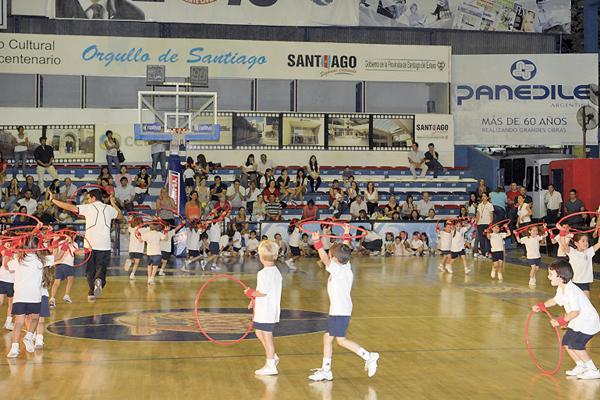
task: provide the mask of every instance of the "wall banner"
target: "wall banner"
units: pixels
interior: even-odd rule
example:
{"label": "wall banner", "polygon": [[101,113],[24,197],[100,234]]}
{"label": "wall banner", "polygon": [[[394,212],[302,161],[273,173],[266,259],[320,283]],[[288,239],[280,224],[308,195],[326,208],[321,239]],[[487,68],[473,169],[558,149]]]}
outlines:
{"label": "wall banner", "polygon": [[[598,82],[598,56],[594,54],[540,54],[536,55],[481,55],[453,57],[452,112],[455,122],[456,144],[488,146],[497,145],[573,145],[582,143],[582,129],[577,120],[577,111],[583,106],[590,106],[590,84]],[[587,144],[598,144],[597,130],[587,132]]]}
{"label": "wall banner", "polygon": [[453,116],[446,114],[435,114],[415,114],[415,140],[419,145],[422,151],[426,151],[426,147],[428,143],[434,143],[438,149],[446,149],[453,148],[454,144],[454,131]]}
{"label": "wall banner", "polygon": [[146,65],[165,64],[167,77],[189,77],[190,66],[208,66],[210,78],[285,79],[410,82],[445,83],[450,82],[450,46],[420,46],[326,43],[226,40],[204,39],[177,39],[54,35],[4,34],[0,36],[0,73],[28,73],[100,76],[146,76]]}

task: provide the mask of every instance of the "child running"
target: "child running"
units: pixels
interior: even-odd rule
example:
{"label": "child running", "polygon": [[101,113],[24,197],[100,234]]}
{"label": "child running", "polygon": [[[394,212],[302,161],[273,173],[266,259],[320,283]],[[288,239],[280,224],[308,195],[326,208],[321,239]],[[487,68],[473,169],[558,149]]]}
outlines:
{"label": "child running", "polygon": [[220,269],[217,265],[216,262],[220,256],[220,248],[221,230],[221,226],[219,222],[211,224],[208,230],[208,236],[210,255],[206,263],[212,263],[210,268],[212,271],[216,271]]}
{"label": "child running", "polygon": [[157,275],[161,276],[165,276],[165,269],[170,259],[173,252],[173,238],[184,225],[185,227],[185,222],[175,227],[167,227],[168,231],[166,232],[164,240],[161,240],[160,244],[161,254],[161,265]]}
{"label": "child running", "polygon": [[84,250],[79,248],[78,244],[74,241],[72,237],[67,236],[59,245],[54,254],[56,265],[54,281],[51,287],[51,293],[49,301],[49,306],[52,308],[56,307],[56,302],[55,297],[62,281],[66,279],[66,284],[65,293],[62,300],[67,303],[73,303],[70,295],[74,280],[74,272],[75,274],[74,261],[75,255],[80,255],[84,254]]}
{"label": "child running", "polygon": [[312,240],[321,260],[325,266],[326,271],[330,274],[327,285],[327,289],[330,302],[328,325],[328,330],[323,337],[324,351],[322,367],[315,370],[308,378],[313,381],[333,381],[332,367],[333,345],[334,338],[339,345],[359,355],[365,362],[365,368],[369,377],[374,376],[377,370],[379,354],[374,352],[370,352],[345,337],[349,324],[353,306],[351,296],[351,292],[353,280],[353,274],[350,262],[351,249],[348,245],[350,241],[350,225],[344,224],[344,243],[334,243],[331,247],[328,255],[325,251],[318,232],[312,233]]}
{"label": "child running", "polygon": [[12,314],[12,310],[14,291],[14,284],[15,276],[14,271],[9,270],[7,264],[10,259],[6,256],[2,256],[2,263],[0,267],[0,305],[2,305],[5,297],[8,299],[6,320],[4,326],[5,329],[10,331],[13,330],[14,326]]}
{"label": "child running", "polygon": [[570,264],[562,260],[557,260],[548,267],[548,278],[553,286],[557,287],[556,296],[533,306],[532,310],[536,312],[545,311],[550,307],[557,305],[564,307],[566,315],[551,320],[552,326],[567,328],[562,340],[562,344],[571,358],[576,364],[575,368],[566,371],[567,376],[575,376],[579,379],[585,380],[600,379],[600,372],[586,350],[586,345],[600,330],[600,317],[588,298],[579,287],[572,282],[574,273]]}
{"label": "child running", "polygon": [[150,224],[150,230],[140,233],[141,238],[146,244],[146,254],[148,258],[147,264],[147,285],[155,285],[155,277],[157,273],[159,265],[161,264],[161,242],[167,239],[167,233],[163,229],[163,225],[158,223]]}
{"label": "child running", "polygon": [[206,262],[201,254],[200,250],[201,244],[201,235],[202,233],[200,229],[199,224],[194,223],[188,228],[186,245],[187,249],[187,258],[184,262],[184,264],[181,269],[184,271],[188,271],[189,265],[198,260],[201,260],[201,268],[204,270]]}
{"label": "child running", "polygon": [[290,270],[296,270],[295,261],[299,259],[301,255],[301,251],[300,247],[303,236],[296,224],[297,220],[293,219],[288,227],[289,241],[288,245],[289,245],[288,259],[285,262]]}
{"label": "child running", "polygon": [[49,296],[48,288],[52,286],[55,273],[52,257],[51,256],[46,258],[46,264],[43,269],[42,274],[41,297],[41,304],[39,318],[36,330],[35,341],[35,349],[43,350],[44,343],[43,336],[45,329],[45,319],[50,317]]}
{"label": "child running", "polygon": [[[588,235],[584,233],[575,233],[572,240],[575,246],[575,248],[569,246],[567,236],[570,232],[557,224],[557,228],[560,229],[559,243],[562,250],[568,256],[569,262],[573,270],[573,283],[581,289],[588,298],[590,298],[590,286],[594,279],[593,272],[593,258],[600,247],[600,241],[591,247]],[[597,227],[595,232],[599,232],[599,227]]]}
{"label": "child running", "polygon": [[[245,295],[254,301],[254,311],[253,324],[257,338],[259,339],[265,350],[266,354],[266,364],[260,369],[255,371],[255,374],[260,376],[277,375],[278,373],[277,367],[279,363],[279,358],[276,354],[273,339],[273,332],[275,325],[280,319],[280,307],[282,287],[282,276],[275,264],[278,254],[279,249],[275,242],[267,240],[260,243],[258,249],[259,260],[263,264],[263,268],[257,273],[257,285],[256,289],[247,288],[244,292]],[[249,306],[249,309],[252,305],[252,300]]]}
{"label": "child running", "polygon": [[530,226],[527,230],[527,236],[521,238],[518,234],[518,230],[515,234],[518,242],[525,245],[527,262],[530,264],[531,268],[530,273],[529,286],[536,287],[536,274],[541,264],[540,243],[548,234],[546,230],[541,237],[537,226]]}
{"label": "child running", "polygon": [[505,239],[511,235],[511,233],[508,225],[505,225],[505,232],[500,232],[500,225],[493,225],[491,232],[487,231],[487,236],[490,241],[491,247],[492,262],[491,277],[493,279],[497,278],[499,282],[503,282],[503,269],[504,265],[505,243]]}
{"label": "child running", "polygon": [[[129,258],[125,261],[124,269],[127,273],[132,267],[129,279],[131,280],[135,280],[135,274],[144,255],[145,241],[136,235],[138,228],[143,222],[142,218],[136,217],[130,220],[128,229],[129,235]],[[145,228],[141,228],[140,234],[146,230]]]}
{"label": "child running", "polygon": [[447,221],[444,226],[442,230],[438,234],[438,238],[442,260],[438,268],[440,271],[444,271],[447,265],[451,265],[451,248],[453,233],[453,229],[454,225],[452,221]]}
{"label": "child running", "polygon": [[446,271],[451,274],[453,273],[453,269],[452,265],[456,259],[460,257],[464,268],[465,275],[469,274],[472,270],[468,268],[467,263],[465,249],[465,235],[470,228],[468,225],[463,226],[463,221],[459,220],[456,220],[455,227],[451,242],[451,260],[450,264],[446,265]]}

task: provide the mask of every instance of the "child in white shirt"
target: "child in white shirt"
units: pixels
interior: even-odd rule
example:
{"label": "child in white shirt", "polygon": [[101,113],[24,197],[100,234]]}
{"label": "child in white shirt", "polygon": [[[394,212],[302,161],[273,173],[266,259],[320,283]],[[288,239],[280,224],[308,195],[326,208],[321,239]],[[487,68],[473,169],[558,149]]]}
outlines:
{"label": "child in white shirt", "polygon": [[529,286],[536,287],[536,274],[541,264],[540,243],[548,234],[546,231],[540,236],[539,231],[537,226],[532,226],[527,229],[527,236],[521,237],[515,232],[516,236],[518,242],[525,245],[526,249],[526,258],[531,267],[530,272]]}
{"label": "child in white shirt", "polygon": [[157,273],[159,265],[161,264],[161,241],[166,240],[167,234],[164,230],[161,224],[158,223],[150,225],[150,230],[141,233],[141,237],[146,244],[146,254],[148,258],[147,274],[148,276],[147,285],[155,285],[155,277]]}
{"label": "child in white shirt", "polygon": [[420,233],[418,232],[414,232],[412,238],[410,242],[410,246],[413,251],[415,255],[424,256],[425,246],[424,242],[420,239]]}
{"label": "child in white shirt", "polygon": [[9,259],[10,258],[2,256],[2,263],[0,266],[0,305],[2,305],[6,296],[8,301],[6,321],[3,327],[8,330],[13,330],[14,326],[12,315],[12,308],[14,292],[14,271],[10,271],[7,266]]}
{"label": "child in white shirt", "polygon": [[438,234],[438,240],[440,251],[442,256],[442,260],[438,268],[440,271],[444,271],[445,267],[451,263],[451,246],[453,234],[453,229],[454,225],[451,221],[447,221],[444,226],[442,230]]}
{"label": "child in white shirt", "polygon": [[217,266],[216,262],[220,255],[220,251],[221,229],[221,223],[217,222],[210,225],[207,232],[208,234],[209,247],[210,255],[206,263],[212,262],[211,266],[211,270],[215,271],[221,269]]}
{"label": "child in white shirt", "polygon": [[162,276],[166,275],[164,271],[173,252],[173,238],[184,225],[185,227],[185,223],[183,223],[173,228],[167,228],[168,230],[165,235],[165,239],[160,241],[161,254],[161,265],[157,275]]}
{"label": "child in white shirt", "polygon": [[469,274],[472,270],[468,268],[467,263],[465,249],[465,234],[469,231],[470,227],[467,225],[463,225],[463,220],[456,220],[453,234],[451,242],[451,263],[448,265],[446,265],[446,271],[451,274],[453,273],[452,265],[455,260],[460,257],[464,268],[465,275]]}
{"label": "child in white shirt", "polygon": [[[557,226],[560,230],[559,243],[561,250],[568,255],[569,262],[572,268],[574,273],[572,281],[577,286],[585,293],[588,298],[590,297],[590,284],[594,281],[593,270],[593,258],[600,247],[600,241],[593,246],[590,246],[588,235],[583,233],[575,233],[572,240],[575,246],[575,248],[569,246],[568,238],[569,232],[561,226],[557,224]],[[596,232],[599,232],[597,227]]]}
{"label": "child in white shirt", "polygon": [[353,280],[353,273],[350,263],[351,249],[348,245],[350,241],[350,225],[344,224],[344,244],[336,243],[331,246],[329,254],[325,251],[318,232],[312,233],[312,240],[322,262],[325,266],[326,271],[330,274],[327,285],[328,296],[330,301],[328,324],[328,331],[324,335],[324,350],[322,367],[308,377],[313,381],[331,381],[333,377],[332,370],[333,341],[336,340],[338,344],[360,356],[365,362],[365,368],[369,377],[374,376],[378,367],[379,353],[370,352],[345,337],[349,324],[353,306],[351,296],[351,292]]}
{"label": "child in white shirt", "polygon": [[295,225],[297,221],[292,219],[292,222],[288,228],[289,239],[288,242],[289,247],[288,258],[285,262],[290,270],[296,270],[295,261],[300,258],[301,254],[301,241],[303,240],[303,236],[297,226]]}
{"label": "child in white shirt", "polygon": [[252,257],[256,256],[259,245],[259,242],[256,237],[257,237],[257,232],[253,230],[250,233],[249,239],[246,242],[246,256],[252,256]]}
{"label": "child in white shirt", "polygon": [[505,239],[511,235],[508,225],[504,225],[506,232],[500,232],[500,225],[493,225],[491,232],[487,230],[487,236],[490,241],[491,247],[492,262],[491,277],[493,280],[497,277],[499,282],[503,282],[503,269],[504,263],[505,243]]}
{"label": "child in white shirt", "polygon": [[264,348],[266,353],[266,363],[264,367],[254,372],[258,376],[278,375],[277,366],[279,362],[279,358],[276,353],[273,340],[273,332],[275,325],[280,319],[280,309],[282,286],[282,276],[275,264],[278,254],[279,248],[275,242],[267,240],[261,242],[258,248],[259,260],[263,264],[263,268],[257,273],[257,285],[256,289],[247,288],[243,293],[252,300],[249,307],[254,306],[253,325],[257,336]]}
{"label": "child in white shirt", "polygon": [[129,257],[124,266],[124,270],[127,272],[132,268],[129,278],[131,280],[135,280],[135,274],[144,255],[145,243],[141,238],[141,233],[148,230],[147,228],[143,228],[139,229],[139,227],[143,222],[142,218],[136,217],[131,219],[128,229],[129,235]]}
{"label": "child in white shirt", "polygon": [[74,280],[74,274],[75,270],[74,265],[74,256],[84,254],[84,249],[80,249],[77,243],[73,239],[72,237],[67,236],[64,240],[60,242],[58,248],[55,250],[54,255],[56,265],[55,274],[55,278],[51,290],[51,295],[49,301],[49,306],[53,308],[56,307],[56,302],[55,297],[62,280],[66,280],[66,289],[62,300],[68,303],[73,303],[70,294]]}
{"label": "child in white shirt", "polygon": [[586,350],[586,345],[600,330],[600,317],[588,298],[572,281],[574,273],[569,263],[563,260],[557,260],[548,267],[548,278],[553,286],[557,287],[556,296],[532,307],[533,312],[546,311],[548,307],[559,305],[564,307],[566,315],[550,320],[553,326],[567,328],[562,340],[562,344],[566,349],[569,355],[576,364],[574,369],[566,371],[567,376],[575,376],[581,380],[600,379],[600,372]]}

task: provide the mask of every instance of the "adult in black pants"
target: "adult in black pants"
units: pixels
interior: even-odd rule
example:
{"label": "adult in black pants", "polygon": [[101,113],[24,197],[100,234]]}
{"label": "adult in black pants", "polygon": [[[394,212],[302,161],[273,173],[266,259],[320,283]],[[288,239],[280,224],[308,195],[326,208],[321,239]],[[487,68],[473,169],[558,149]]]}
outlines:
{"label": "adult in black pants", "polygon": [[307,167],[308,178],[311,188],[311,192],[317,192],[322,182],[320,175],[320,169],[315,155],[312,155],[309,160],[309,163]]}
{"label": "adult in black pants", "polygon": [[111,252],[111,228],[112,220],[117,219],[122,220],[123,216],[116,204],[114,196],[110,197],[111,206],[101,202],[102,196],[102,191],[95,189],[88,192],[88,204],[78,206],[54,199],[52,193],[50,196],[50,201],[58,207],[85,217],[86,222],[85,245],[91,247],[92,253],[86,265],[86,272],[89,288],[88,299],[94,300],[102,294],[102,290],[106,284],[106,277],[107,269],[110,264]]}
{"label": "adult in black pants", "polygon": [[428,151],[424,154],[425,158],[425,163],[429,170],[433,171],[433,178],[437,178],[439,173],[444,171],[444,168],[439,161],[439,154],[435,151],[435,147],[433,143],[428,143]]}

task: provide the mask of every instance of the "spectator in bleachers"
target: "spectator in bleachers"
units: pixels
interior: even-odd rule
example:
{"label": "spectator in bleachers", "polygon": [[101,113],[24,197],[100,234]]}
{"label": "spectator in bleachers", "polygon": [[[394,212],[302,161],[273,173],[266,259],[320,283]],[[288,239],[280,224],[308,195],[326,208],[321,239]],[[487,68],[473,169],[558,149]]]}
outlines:
{"label": "spectator in bleachers", "polygon": [[102,166],[100,170],[100,173],[97,179],[99,185],[101,180],[105,178],[106,179],[108,180],[109,184],[113,185],[114,183],[114,179],[110,171],[108,166]]}
{"label": "spectator in bleachers", "polygon": [[491,188],[487,187],[485,179],[481,178],[480,180],[479,178],[478,186],[475,193],[476,193],[478,198],[481,199],[482,195],[485,193],[489,198],[490,189]]}
{"label": "spectator in bleachers", "polygon": [[420,215],[418,211],[419,210],[413,209],[409,217],[409,221],[419,221],[420,219]]}
{"label": "spectator in bleachers", "polygon": [[261,192],[260,189],[257,188],[257,184],[256,180],[250,180],[249,185],[246,191],[246,207],[249,215],[253,215],[253,207],[257,199]]}
{"label": "spectator in bleachers", "polygon": [[158,141],[152,141],[151,144],[152,174],[151,178],[153,181],[157,178],[159,170],[158,171],[158,166],[160,163],[160,170],[163,182],[166,182],[167,174],[167,169],[166,146],[164,142]]}
{"label": "spectator in bleachers", "polygon": [[417,209],[414,200],[413,196],[409,194],[410,195],[407,195],[406,201],[401,205],[402,219],[409,220],[411,219],[412,212]]}
{"label": "spectator in bleachers", "polygon": [[203,154],[198,154],[197,159],[195,165],[196,170],[196,174],[200,176],[201,177],[207,177],[211,170],[211,163],[208,162]]}
{"label": "spectator in bleachers", "polygon": [[[12,224],[13,227],[22,226],[27,226],[32,224],[33,222],[30,218],[25,215],[19,215],[14,217]],[[27,207],[25,206],[19,206],[18,211],[18,213],[23,214],[32,214],[34,213],[29,213]]]}
{"label": "spectator in bleachers", "polygon": [[109,197],[113,195],[114,195],[115,190],[114,186],[110,184],[109,180],[106,178],[102,178],[100,182],[100,186],[102,186],[104,190],[103,193],[102,200],[103,202],[107,202]]}
{"label": "spectator in bleachers", "polygon": [[439,161],[439,154],[435,151],[435,147],[433,143],[428,143],[428,151],[424,154],[425,158],[425,163],[429,170],[433,170],[433,178],[437,178],[439,173],[444,171],[444,168]]}
{"label": "spectator in bleachers", "polygon": [[304,168],[299,168],[296,174],[295,185],[293,189],[293,192],[290,199],[292,202],[296,199],[299,199],[301,206],[304,202],[304,195],[307,190],[307,179]]}
{"label": "spectator in bleachers", "polygon": [[26,190],[31,190],[32,194],[32,197],[37,200],[41,198],[41,191],[39,185],[34,184],[34,180],[33,176],[28,176],[26,177],[26,181],[22,188],[21,187],[20,193],[21,197],[23,197],[25,193]]}
{"label": "spectator in bleachers", "polygon": [[465,218],[469,216],[468,213],[467,207],[463,206],[460,206],[459,213],[458,217],[461,218]]}
{"label": "spectator in bleachers", "polygon": [[192,221],[200,219],[202,214],[202,208],[198,199],[198,194],[196,191],[192,191],[188,200],[185,205],[185,216],[187,221]]}
{"label": "spectator in bleachers", "polygon": [[308,175],[307,177],[310,184],[311,190],[313,193],[318,191],[320,186],[321,186],[322,180],[320,176],[320,168],[317,159],[315,155],[311,155],[306,171],[307,171]]}
{"label": "spectator in bleachers", "polygon": [[222,182],[221,178],[218,174],[214,179],[214,183],[209,187],[211,196],[211,201],[218,201],[218,195],[223,192],[227,192],[227,185]]}
{"label": "spectator in bleachers", "polygon": [[466,205],[469,217],[475,217],[477,213],[477,209],[479,202],[478,196],[475,192],[471,192],[469,195],[469,200]]}
{"label": "spectator in bleachers", "polygon": [[246,208],[244,207],[240,207],[237,214],[234,218],[233,223],[235,224],[239,224],[244,223],[248,221],[248,216],[246,213]]}
{"label": "spectator in bleachers", "polygon": [[268,169],[274,170],[274,166],[272,160],[268,160],[267,155],[263,153],[263,154],[260,155],[260,159],[257,164],[257,173],[259,177],[263,177]]}
{"label": "spectator in bleachers", "polygon": [[339,187],[339,182],[336,178],[332,183],[332,185],[329,191],[329,198],[328,200],[330,208],[333,212],[333,216],[336,218],[339,218],[346,208],[345,197],[345,193],[342,188]]}
{"label": "spectator in bleachers", "polygon": [[13,177],[17,176],[20,164],[24,178],[25,176],[25,165],[26,165],[29,142],[28,138],[24,134],[24,126],[17,126],[17,138],[13,141],[14,147],[14,158]]}
{"label": "spectator in bleachers", "polygon": [[263,194],[259,194],[256,201],[253,206],[252,220],[257,222],[262,221],[265,219],[266,215],[266,204],[262,195]]}
{"label": "spectator in bleachers", "polygon": [[291,196],[294,190],[290,188],[290,179],[287,168],[283,168],[281,171],[281,175],[277,178],[276,186],[280,193],[280,201],[285,202],[289,196]]}
{"label": "spectator in bleachers", "polygon": [[[176,202],[169,196],[168,187],[163,187],[160,191],[159,196],[156,202],[156,210],[157,216],[171,225],[175,226],[175,217],[174,210],[176,210],[177,206]],[[198,200],[201,201],[199,196]]]}
{"label": "spectator in bleachers", "polygon": [[239,179],[235,179],[233,184],[227,189],[226,194],[226,199],[230,202],[232,207],[237,209],[241,207],[245,204],[246,196],[246,190],[241,184]]}
{"label": "spectator in bleachers", "polygon": [[266,219],[272,221],[277,221],[281,220],[282,213],[281,204],[277,198],[274,194],[269,194],[269,200],[266,205]]}
{"label": "spectator in bleachers", "polygon": [[11,212],[20,197],[20,191],[17,178],[13,178],[10,182],[6,187],[3,194],[5,207],[8,212]]}
{"label": "spectator in bleachers", "polygon": [[481,193],[481,201],[477,207],[477,211],[475,219],[475,222],[477,226],[477,234],[481,256],[487,257],[491,252],[490,242],[485,232],[485,231],[494,220],[494,210],[493,206],[489,201],[488,193]]}
{"label": "spectator in bleachers", "polygon": [[383,212],[384,216],[391,219],[393,213],[396,212],[401,212],[402,210],[402,205],[397,202],[396,199],[395,195],[391,194],[388,201],[383,210]]}
{"label": "spectator in bleachers", "polygon": [[254,154],[249,154],[245,163],[241,167],[241,185],[247,188],[249,186],[249,182],[253,181],[257,182],[257,164],[255,160]]}
{"label": "spectator in bleachers", "polygon": [[36,211],[38,203],[36,199],[32,197],[33,193],[30,189],[26,189],[24,192],[24,197],[17,201],[18,206],[21,207],[25,207],[28,214],[32,214]]}
{"label": "spectator in bleachers", "polygon": [[47,138],[43,136],[40,139],[40,146],[37,147],[34,152],[34,156],[37,164],[36,170],[38,177],[38,184],[40,188],[40,192],[45,190],[45,185],[44,180],[46,171],[50,174],[53,179],[58,179],[58,174],[53,164],[54,160],[54,151],[52,147],[46,144]]}
{"label": "spectator in bleachers", "polygon": [[358,197],[360,193],[360,190],[358,186],[357,182],[352,179],[347,190],[348,200],[348,204],[351,205]]}
{"label": "spectator in bleachers", "polygon": [[108,168],[110,169],[114,166],[113,170],[116,175],[120,169],[120,162],[118,156],[118,152],[120,148],[119,142],[113,137],[113,133],[111,130],[107,130],[105,134],[107,139],[104,142],[104,147],[106,151],[106,157]]}
{"label": "spectator in bleachers", "polygon": [[393,221],[401,221],[401,217],[400,212],[397,212],[397,211],[393,213],[391,219]]}
{"label": "spectator in bleachers", "polygon": [[315,203],[313,199],[310,199],[304,207],[303,206],[302,213],[302,219],[314,220],[318,220],[318,216],[319,210]]}
{"label": "spectator in bleachers", "polygon": [[507,197],[502,187],[498,186],[494,192],[490,193],[490,200],[494,208],[494,221],[500,221],[506,219],[506,215],[507,215],[506,211]]}
{"label": "spectator in bleachers", "polygon": [[262,193],[265,199],[269,199],[270,202],[272,196],[273,197],[274,197],[276,201],[280,201],[279,200],[280,193],[276,186],[276,181],[272,180],[270,180],[267,187],[264,189]]}
{"label": "spectator in bleachers", "polygon": [[360,211],[364,211],[366,214],[367,210],[368,212],[366,203],[365,203],[360,195],[358,195],[352,203],[350,207],[350,212],[352,219],[358,219],[359,217]]}
{"label": "spectator in bleachers", "polygon": [[435,202],[431,201],[429,192],[426,191],[422,193],[422,199],[418,201],[417,202],[416,206],[418,211],[421,216],[425,217],[428,213],[430,209],[435,208]]}
{"label": "spectator in bleachers", "polygon": [[563,202],[561,193],[555,190],[554,186],[552,184],[548,184],[548,190],[544,196],[544,202],[546,210],[546,223],[550,224],[554,224],[558,221],[562,207]]}
{"label": "spectator in bleachers", "polygon": [[120,168],[119,175],[118,173],[115,177],[115,182],[120,183],[122,177],[125,177],[130,184],[132,183],[133,179],[133,177],[128,173],[127,166],[123,165]]}
{"label": "spectator in bleachers", "polygon": [[369,215],[364,210],[360,210],[359,212],[359,216],[358,216],[357,220],[361,221],[365,221],[369,220]]}
{"label": "spectator in bleachers", "polygon": [[271,181],[277,182],[274,173],[274,169],[268,168],[267,168],[262,176],[260,177],[259,182],[259,187],[263,189],[268,187]]}
{"label": "spectator in bleachers", "polygon": [[416,169],[420,169],[421,173],[420,177],[425,177],[428,169],[425,163],[425,156],[422,151],[419,150],[419,145],[417,142],[413,142],[411,146],[412,151],[408,153],[409,168],[411,172],[413,179],[416,179],[417,175]]}
{"label": "spectator in bleachers", "polygon": [[140,206],[144,202],[146,197],[148,194],[149,189],[151,185],[151,179],[147,172],[147,167],[142,167],[137,175],[135,179],[135,185],[136,201]]}
{"label": "spectator in bleachers", "polygon": [[132,185],[128,181],[127,177],[124,176],[119,179],[120,184],[115,190],[115,194],[116,202],[119,208],[127,210],[128,212],[133,211],[134,206],[133,203],[135,196],[135,191]]}
{"label": "spectator in bleachers", "polygon": [[227,200],[225,192],[218,195],[218,201],[214,204],[212,214],[218,216],[219,216],[223,213],[225,213],[229,214],[230,211],[232,207],[230,202]]}
{"label": "spectator in bleachers", "polygon": [[374,211],[378,208],[379,196],[378,192],[375,188],[374,182],[369,181],[365,190],[364,195],[367,206],[367,214],[372,215]]}
{"label": "spectator in bleachers", "polygon": [[431,208],[428,212],[427,217],[424,218],[424,220],[432,221],[438,219],[436,212],[434,208]]}
{"label": "spectator in bleachers", "polygon": [[0,185],[4,184],[4,183],[6,179],[8,163],[7,162],[4,158],[3,155],[4,154],[0,152]]}
{"label": "spectator in bleachers", "polygon": [[59,190],[59,199],[62,201],[68,201],[73,194],[77,191],[77,187],[74,183],[73,185],[71,178],[67,177],[64,181],[64,185],[61,186]]}
{"label": "spectator in bleachers", "polygon": [[208,212],[210,207],[211,195],[209,187],[206,184],[207,179],[205,176],[201,177],[198,174],[196,177],[196,186],[195,190],[197,193],[199,202],[201,207],[202,213]]}
{"label": "spectator in bleachers", "polygon": [[49,187],[47,189],[44,196],[45,200],[49,200],[50,194],[54,195],[54,197],[58,197],[58,196],[60,192],[60,180],[58,179],[54,179],[51,183]]}
{"label": "spectator in bleachers", "polygon": [[533,203],[533,201],[532,197],[527,194],[527,190],[526,187],[522,186],[519,187],[520,195],[524,198],[526,203],[531,204]]}

